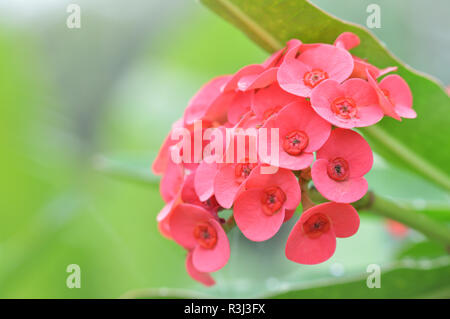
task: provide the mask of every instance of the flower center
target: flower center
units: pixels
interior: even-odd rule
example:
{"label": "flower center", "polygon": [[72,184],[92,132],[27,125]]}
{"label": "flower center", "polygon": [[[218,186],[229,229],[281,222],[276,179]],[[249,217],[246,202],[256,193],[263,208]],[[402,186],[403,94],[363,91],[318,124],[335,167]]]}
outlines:
{"label": "flower center", "polygon": [[253,169],[253,168],[257,166],[257,163],[248,163],[250,159],[246,158],[243,163],[237,163],[235,167],[235,181],[239,184],[241,184],[249,175]]}
{"label": "flower center", "polygon": [[328,163],[327,168],[327,172],[329,177],[334,180],[338,181],[342,181],[347,179],[349,175],[349,167],[348,163],[345,159],[341,158],[338,157]]}
{"label": "flower center", "polygon": [[304,149],[308,146],[309,140],[308,136],[305,132],[297,130],[294,130],[286,135],[284,140],[283,143],[283,148],[288,154],[296,156],[297,155],[301,154]]}
{"label": "flower center", "polygon": [[278,212],[279,211],[286,200],[286,196],[284,192],[278,187],[276,186],[272,186],[274,187],[269,187],[264,190],[264,193],[261,199],[261,200],[263,211],[266,215],[271,216]]}
{"label": "flower center", "polygon": [[314,69],[310,71],[305,73],[303,78],[305,85],[311,88],[313,88],[319,84],[321,82],[328,78],[328,74],[325,72],[319,69]]}
{"label": "flower center", "polygon": [[327,216],[323,214],[319,213],[312,215],[303,225],[303,229],[306,235],[310,238],[314,239],[319,237],[324,233],[325,233],[329,230],[330,226],[330,222]]}
{"label": "flower center", "polygon": [[332,102],[331,107],[332,111],[339,117],[343,119],[350,119],[356,117],[357,111],[356,105],[353,99],[345,97],[341,97],[336,99]]}
{"label": "flower center", "polygon": [[217,233],[214,227],[212,227],[209,223],[205,222],[200,222],[195,226],[194,231],[194,236],[200,246],[206,249],[210,249],[214,248],[217,242]]}

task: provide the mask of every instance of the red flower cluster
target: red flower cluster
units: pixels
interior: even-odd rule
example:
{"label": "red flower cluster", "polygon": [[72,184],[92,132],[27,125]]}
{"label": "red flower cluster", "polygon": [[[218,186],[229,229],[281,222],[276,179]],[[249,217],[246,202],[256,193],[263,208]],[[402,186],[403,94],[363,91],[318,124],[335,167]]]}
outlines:
{"label": "red flower cluster", "polygon": [[[399,75],[387,75],[379,83],[378,78],[396,70],[395,66],[381,70],[347,51],[359,44],[359,38],[351,33],[342,33],[333,44],[304,44],[298,40],[290,40],[285,48],[275,53],[263,63],[246,66],[234,74],[215,78],[202,87],[189,103],[182,118],[174,124],[153,165],[154,173],[163,175],[161,182],[161,194],[166,204],[157,217],[160,232],[187,249],[186,268],[190,276],[206,285],[215,284],[210,274],[225,266],[230,255],[230,248],[225,229],[233,220],[247,238],[254,241],[263,241],[273,237],[284,223],[291,218],[301,201],[301,194],[307,194],[308,189],[301,189],[299,180],[311,178],[318,191],[330,201],[307,209],[294,226],[286,244],[287,259],[303,264],[317,264],[325,261],[333,255],[336,245],[336,237],[350,237],[358,231],[359,218],[355,209],[349,204],[361,198],[367,192],[368,184],[364,177],[372,167],[373,157],[369,144],[352,128],[373,125],[386,115],[399,120],[416,116],[412,106],[412,94],[406,82]],[[277,134],[266,134],[262,145],[260,135],[245,134],[243,152],[239,150],[239,138],[236,132],[250,129],[257,133],[264,129]],[[227,222],[218,215],[222,209],[233,209],[232,216]],[[184,132],[175,139],[173,134],[180,129]],[[183,157],[181,162],[174,159],[173,153]],[[220,138],[225,131],[232,134],[225,139]],[[180,137],[189,143],[177,143]]]}

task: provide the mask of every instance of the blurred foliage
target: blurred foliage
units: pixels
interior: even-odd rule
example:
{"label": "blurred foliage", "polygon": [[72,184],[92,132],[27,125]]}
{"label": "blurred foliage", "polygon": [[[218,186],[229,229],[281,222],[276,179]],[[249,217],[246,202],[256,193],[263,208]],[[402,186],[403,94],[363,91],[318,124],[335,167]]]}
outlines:
{"label": "blurred foliage", "polygon": [[[82,29],[68,30],[65,25],[67,1],[58,2],[47,13],[42,9],[38,15],[11,23],[0,22],[0,58],[1,156],[0,209],[2,220],[0,224],[0,298],[116,298],[130,290],[152,288],[167,295],[171,291],[160,287],[182,289],[198,296],[245,297],[279,293],[292,287],[321,285],[325,282],[331,285],[364,275],[368,263],[377,263],[389,269],[405,258],[433,263],[446,254],[433,243],[421,248],[424,238],[413,231],[404,239],[393,238],[387,231],[383,220],[364,214],[360,232],[353,238],[339,241],[336,255],[329,261],[316,267],[301,266],[288,262],[284,256],[284,242],[291,225],[286,225],[277,237],[265,243],[254,243],[247,240],[235,229],[231,234],[232,256],[229,264],[215,275],[218,285],[209,290],[192,281],[184,270],[184,250],[160,235],[156,227],[155,215],[163,206],[156,179],[148,173],[151,162],[173,121],[180,117],[189,99],[205,81],[220,74],[234,72],[243,65],[262,61],[267,55],[236,29],[194,2],[153,0],[149,1],[95,1],[79,1],[82,8]],[[376,166],[368,178],[371,187],[394,198],[409,201],[425,209],[430,202],[434,205],[448,204],[448,194],[418,177],[390,166],[378,157]],[[73,263],[81,265],[82,289],[67,289],[66,284],[66,266]],[[387,287],[380,289],[377,296],[418,296],[429,292],[425,288],[399,294],[387,292]],[[436,286],[436,280],[417,273],[423,285]],[[335,288],[332,296],[352,297],[350,290]],[[4,8],[14,4],[0,1],[3,16],[13,17]],[[115,170],[117,179],[104,176],[104,170]],[[438,211],[441,220],[448,220],[448,211]],[[432,271],[445,271],[448,279],[448,268],[435,266]],[[313,292],[296,296],[318,296]],[[126,180],[131,174],[138,183]],[[399,279],[405,271],[398,270]]]}

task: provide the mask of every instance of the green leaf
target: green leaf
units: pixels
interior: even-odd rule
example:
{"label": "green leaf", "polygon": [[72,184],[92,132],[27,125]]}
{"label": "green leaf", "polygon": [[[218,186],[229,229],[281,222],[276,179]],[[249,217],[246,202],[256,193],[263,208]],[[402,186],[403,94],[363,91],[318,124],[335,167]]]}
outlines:
{"label": "green leaf", "polygon": [[386,270],[381,266],[380,288],[367,288],[367,282],[369,273],[349,281],[318,287],[293,289],[275,295],[267,296],[273,298],[341,298],[377,298],[450,298],[450,278],[448,275],[450,271],[449,257],[442,257],[433,261],[417,262],[410,260],[406,260],[395,265]]}
{"label": "green leaf", "polygon": [[[302,283],[289,288],[283,289],[276,293],[267,293],[259,294],[256,298],[285,299],[296,299],[335,298],[339,299],[348,298],[450,298],[450,292],[450,259],[445,256],[430,260],[418,260],[406,259],[393,264],[387,267],[380,266],[380,288],[368,288],[367,282],[371,272],[360,274],[351,278],[324,280],[318,284]],[[207,293],[200,293],[194,290],[174,289],[162,288],[160,289],[140,289],[127,292],[120,298],[155,299],[211,298],[215,296]]]}
{"label": "green leaf", "polygon": [[340,33],[347,31],[357,34],[361,40],[361,45],[351,51],[352,53],[379,67],[398,66],[398,74],[405,78],[412,90],[414,99],[414,108],[418,114],[418,118],[413,120],[404,119],[401,123],[388,117],[376,125],[362,130],[373,148],[386,159],[398,166],[407,168],[449,191],[450,187],[450,169],[447,152],[441,151],[450,148],[450,126],[448,114],[450,107],[450,100],[443,88],[437,81],[428,76],[419,73],[403,63],[389,52],[372,33],[361,27],[335,18],[305,0],[261,0],[257,1],[235,0],[200,0],[207,6],[224,18],[238,27],[253,40],[268,51],[272,52],[284,46],[285,42],[292,38],[297,38],[306,43],[322,42],[331,44]]}

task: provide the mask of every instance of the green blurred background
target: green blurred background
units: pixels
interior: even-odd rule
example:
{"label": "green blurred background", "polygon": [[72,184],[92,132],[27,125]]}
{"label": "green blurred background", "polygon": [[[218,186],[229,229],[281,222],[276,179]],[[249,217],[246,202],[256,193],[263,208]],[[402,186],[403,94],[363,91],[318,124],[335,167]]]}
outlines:
{"label": "green blurred background", "polygon": [[[232,254],[230,264],[213,276],[219,284],[212,288],[204,288],[190,279],[184,269],[185,251],[158,234],[155,217],[163,205],[158,189],[158,181],[150,175],[149,167],[172,122],[180,117],[189,99],[204,82],[217,75],[234,72],[246,64],[261,62],[267,55],[236,29],[193,0],[72,1],[52,0],[0,0],[0,107],[1,111],[0,140],[0,213],[0,298],[116,298],[133,289],[164,288],[146,294],[173,294],[165,288],[178,288],[189,294],[219,297],[247,297],[268,296],[295,287],[301,291],[296,297],[393,297],[450,296],[450,278],[448,255],[439,244],[427,241],[421,234],[411,231],[402,239],[392,236],[387,230],[385,220],[363,213],[361,229],[352,239],[339,240],[336,256],[319,266],[302,266],[288,262],[284,256],[284,241],[292,224],[286,225],[277,237],[265,243],[253,243],[246,240],[235,230],[230,234]],[[372,30],[394,53],[411,66],[434,76],[446,84],[450,83],[449,62],[450,41],[449,36],[448,1],[400,0],[396,1],[316,0],[316,4],[331,13],[353,22],[365,24],[367,4],[378,3],[381,7],[382,28]],[[370,187],[383,195],[412,202],[418,207],[430,204],[447,208],[450,201],[448,194],[397,167],[391,167],[377,156],[375,166],[368,177]],[[394,286],[372,290],[365,286],[366,266],[378,263],[393,279]],[[81,29],[66,28],[67,6],[70,2],[81,5]],[[81,268],[81,289],[69,289],[66,285],[66,266],[77,263]],[[450,211],[441,208],[437,216],[443,222],[450,221]],[[135,180],[126,177],[123,170],[135,175]],[[408,268],[419,271],[410,275]]]}

